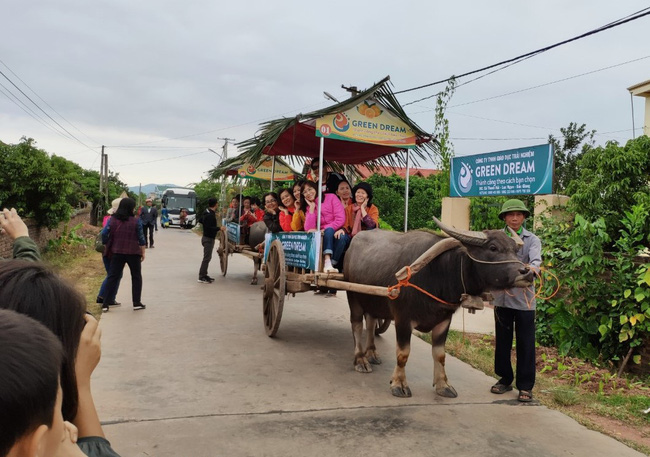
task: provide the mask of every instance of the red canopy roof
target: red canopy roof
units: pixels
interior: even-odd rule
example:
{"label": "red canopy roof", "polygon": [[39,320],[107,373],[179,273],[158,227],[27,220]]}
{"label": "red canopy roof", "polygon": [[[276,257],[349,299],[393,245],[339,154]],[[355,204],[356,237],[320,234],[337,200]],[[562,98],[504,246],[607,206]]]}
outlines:
{"label": "red canopy roof", "polygon": [[[296,155],[315,158],[320,156],[320,138],[315,135],[315,121],[307,122],[298,122],[281,133],[273,145],[264,148],[264,154],[272,156],[291,156]],[[324,160],[347,164],[356,164],[374,160],[380,157],[397,152],[400,148],[340,140],[325,139],[324,148]]]}

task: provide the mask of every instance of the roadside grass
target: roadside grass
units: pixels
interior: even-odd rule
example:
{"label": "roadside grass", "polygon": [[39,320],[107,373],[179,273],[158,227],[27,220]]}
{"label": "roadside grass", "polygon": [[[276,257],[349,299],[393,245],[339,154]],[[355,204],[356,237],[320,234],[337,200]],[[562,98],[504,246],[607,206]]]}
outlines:
{"label": "roadside grass", "polygon": [[[650,375],[643,378],[628,376],[619,378],[602,368],[593,366],[577,359],[559,356],[554,348],[538,348],[538,361],[536,386],[534,392],[535,398],[543,405],[563,412],[589,428],[611,436],[638,451],[650,455],[650,413],[644,413],[650,406]],[[446,352],[490,376],[497,378],[494,372],[494,335],[471,334],[450,330],[446,344]],[[425,341],[431,343],[430,334],[417,334]]]}
{"label": "roadside grass", "polygon": [[96,303],[97,293],[106,274],[101,257],[102,254],[94,250],[94,240],[99,228],[85,224],[72,232],[74,236],[64,236],[52,243],[43,251],[42,256],[44,263],[48,264],[54,271],[69,282],[86,298],[87,308],[99,321],[102,313],[100,305]]}

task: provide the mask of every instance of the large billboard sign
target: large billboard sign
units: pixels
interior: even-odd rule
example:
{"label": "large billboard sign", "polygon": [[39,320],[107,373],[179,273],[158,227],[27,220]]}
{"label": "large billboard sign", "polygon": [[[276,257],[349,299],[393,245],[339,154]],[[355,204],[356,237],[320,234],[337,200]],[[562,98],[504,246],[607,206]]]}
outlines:
{"label": "large billboard sign", "polygon": [[455,197],[551,194],[553,181],[553,149],[551,144],[535,146],[453,158],[451,163],[450,180],[450,196]]}
{"label": "large billboard sign", "polygon": [[334,139],[360,142],[388,146],[407,148],[414,148],[416,144],[416,135],[409,126],[374,99],[370,98],[343,112],[326,115],[316,120],[316,136]]}

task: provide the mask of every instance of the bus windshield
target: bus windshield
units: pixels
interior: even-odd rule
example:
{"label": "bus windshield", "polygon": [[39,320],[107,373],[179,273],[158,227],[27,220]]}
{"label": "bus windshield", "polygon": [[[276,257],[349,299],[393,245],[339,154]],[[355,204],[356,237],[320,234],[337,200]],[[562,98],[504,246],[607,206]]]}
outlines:
{"label": "bus windshield", "polygon": [[179,195],[168,195],[166,198],[166,206],[168,210],[180,210],[181,208],[185,208],[189,211],[193,211],[195,210],[194,206],[196,202],[196,198],[195,197]]}

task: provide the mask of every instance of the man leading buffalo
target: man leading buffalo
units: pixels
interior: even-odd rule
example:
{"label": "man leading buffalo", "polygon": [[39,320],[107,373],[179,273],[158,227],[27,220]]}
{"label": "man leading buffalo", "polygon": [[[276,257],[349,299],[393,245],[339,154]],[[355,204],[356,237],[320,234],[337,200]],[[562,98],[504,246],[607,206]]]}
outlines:
{"label": "man leading buffalo", "polygon": [[[501,379],[490,388],[493,394],[502,394],[511,390],[513,381],[519,391],[518,400],[522,402],[530,402],[533,398],[532,391],[535,383],[536,367],[535,338],[535,298],[534,288],[515,288],[505,291],[494,291],[494,305],[496,346],[495,353],[495,372]],[[519,260],[538,273],[541,265],[541,240],[523,226],[525,220],[531,215],[522,200],[510,199],[503,204],[499,217],[506,225],[505,232],[509,234],[508,226],[515,231],[523,241],[523,245],[517,253]],[[516,334],[516,380],[512,370],[511,356],[513,333]]]}

